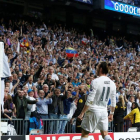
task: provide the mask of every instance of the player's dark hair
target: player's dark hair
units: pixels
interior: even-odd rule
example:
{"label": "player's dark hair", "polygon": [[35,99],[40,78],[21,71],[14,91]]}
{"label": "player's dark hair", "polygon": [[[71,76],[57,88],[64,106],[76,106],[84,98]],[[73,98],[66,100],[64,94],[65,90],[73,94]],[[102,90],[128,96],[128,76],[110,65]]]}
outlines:
{"label": "player's dark hair", "polygon": [[123,87],[119,87],[119,90],[123,89]]}
{"label": "player's dark hair", "polygon": [[107,74],[109,72],[108,65],[106,62],[101,62],[99,65],[99,69],[102,68],[102,74]]}
{"label": "player's dark hair", "polygon": [[133,109],[138,108],[140,112],[140,109],[137,103],[135,102],[133,102],[132,105],[135,104],[135,108]]}

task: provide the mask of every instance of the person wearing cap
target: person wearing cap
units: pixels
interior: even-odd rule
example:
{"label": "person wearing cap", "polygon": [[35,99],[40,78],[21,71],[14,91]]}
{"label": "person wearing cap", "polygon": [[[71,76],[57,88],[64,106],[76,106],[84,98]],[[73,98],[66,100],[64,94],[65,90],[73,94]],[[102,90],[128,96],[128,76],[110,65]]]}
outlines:
{"label": "person wearing cap", "polygon": [[[26,114],[25,119],[29,119],[31,115],[31,113],[35,111],[36,109],[36,104],[28,104],[27,106],[27,110],[28,110]],[[35,101],[36,99],[34,97],[34,91],[31,89],[30,89],[27,91],[28,95],[27,99]]]}

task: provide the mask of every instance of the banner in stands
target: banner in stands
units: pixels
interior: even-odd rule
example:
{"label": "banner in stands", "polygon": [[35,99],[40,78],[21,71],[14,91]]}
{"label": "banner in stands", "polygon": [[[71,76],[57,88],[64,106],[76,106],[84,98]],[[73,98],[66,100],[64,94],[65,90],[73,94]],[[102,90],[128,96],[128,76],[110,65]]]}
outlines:
{"label": "banner in stands", "polygon": [[25,136],[1,136],[1,140],[25,140]]}
{"label": "banner in stands", "polygon": [[104,4],[104,8],[110,10],[123,13],[128,14],[135,16],[139,16],[140,18],[140,8],[135,6],[130,5],[119,2],[118,2],[111,0],[105,0]]}
{"label": "banner in stands", "polygon": [[126,132],[128,133],[125,132],[123,133],[114,133],[114,140],[140,140],[140,132]]}
{"label": "banner in stands", "polygon": [[[62,134],[58,134],[54,135],[31,135],[28,137],[27,135],[26,140],[80,140],[81,136],[81,134],[66,134],[60,135]],[[93,133],[95,134],[90,134],[88,138],[88,140],[103,140],[100,133]],[[113,140],[114,138],[113,133],[109,133],[109,134],[112,138]]]}

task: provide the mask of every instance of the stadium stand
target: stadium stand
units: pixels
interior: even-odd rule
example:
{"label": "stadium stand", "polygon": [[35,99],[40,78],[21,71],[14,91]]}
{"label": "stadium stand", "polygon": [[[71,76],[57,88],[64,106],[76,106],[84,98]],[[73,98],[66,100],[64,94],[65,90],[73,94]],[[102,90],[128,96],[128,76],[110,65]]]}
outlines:
{"label": "stadium stand", "polygon": [[[5,114],[12,118],[13,124],[18,134],[23,135],[29,134],[32,127],[35,129],[44,129],[44,134],[59,134],[72,132],[73,133],[77,133],[81,130],[80,125],[80,121],[78,125],[76,119],[80,113],[83,107],[90,90],[90,82],[96,78],[96,67],[99,62],[104,61],[108,62],[109,72],[108,77],[115,82],[117,88],[116,97],[117,102],[116,109],[116,115],[113,123],[109,125],[109,131],[114,132],[126,132],[131,126],[131,122],[122,118],[131,112],[132,103],[136,102],[140,108],[140,42],[136,41],[132,42],[124,37],[109,36],[103,40],[101,40],[94,35],[94,30],[91,29],[91,34],[89,35],[80,32],[75,28],[67,28],[60,24],[51,25],[41,21],[37,23],[33,21],[24,19],[20,20],[10,19],[8,21],[4,18],[0,18],[0,41],[4,43],[4,50],[9,66],[11,76],[2,79],[4,83],[3,91],[4,95],[3,103],[4,112],[2,112],[2,121],[8,121],[4,118],[7,118]],[[124,129],[119,129],[115,130],[115,125],[121,122]],[[108,103],[108,113],[110,110],[110,100]],[[31,126],[32,122],[34,122],[35,126]],[[122,97],[125,102],[126,103],[122,103]]]}

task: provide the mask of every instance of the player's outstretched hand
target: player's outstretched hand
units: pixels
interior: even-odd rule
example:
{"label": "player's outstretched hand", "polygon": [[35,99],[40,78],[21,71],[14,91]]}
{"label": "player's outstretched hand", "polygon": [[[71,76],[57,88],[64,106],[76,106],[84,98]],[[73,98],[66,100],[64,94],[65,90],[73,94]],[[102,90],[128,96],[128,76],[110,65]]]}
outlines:
{"label": "player's outstretched hand", "polygon": [[80,114],[77,119],[81,121],[82,121],[84,114]]}
{"label": "player's outstretched hand", "polygon": [[113,120],[113,115],[110,114],[108,117],[109,122],[112,122]]}

